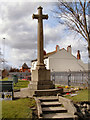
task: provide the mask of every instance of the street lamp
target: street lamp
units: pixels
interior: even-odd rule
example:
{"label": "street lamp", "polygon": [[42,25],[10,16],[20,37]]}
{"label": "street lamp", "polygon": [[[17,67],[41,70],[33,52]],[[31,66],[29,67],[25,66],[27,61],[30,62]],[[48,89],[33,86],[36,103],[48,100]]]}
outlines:
{"label": "street lamp", "polygon": [[2,62],[3,66],[2,64],[2,71],[1,73],[2,75],[1,74],[2,78],[3,80],[3,75],[4,65],[5,59],[4,61],[5,49],[5,38],[3,38],[3,58]]}
{"label": "street lamp", "polygon": [[5,60],[4,61],[5,55],[5,38],[3,38],[3,68],[4,70],[4,66]]}

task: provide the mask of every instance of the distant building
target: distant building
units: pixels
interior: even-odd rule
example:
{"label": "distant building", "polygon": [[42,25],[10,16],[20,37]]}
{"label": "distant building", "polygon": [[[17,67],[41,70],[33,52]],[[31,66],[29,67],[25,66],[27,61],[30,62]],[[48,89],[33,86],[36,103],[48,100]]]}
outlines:
{"label": "distant building", "polygon": [[26,63],[24,63],[21,68],[20,71],[21,72],[30,72],[30,68],[28,67]]}
{"label": "distant building", "polygon": [[2,70],[2,78],[4,78],[8,76],[9,75],[9,71],[7,69],[3,69],[5,70]]}
{"label": "distant building", "polygon": [[[56,50],[52,52],[46,54],[44,51],[44,62],[46,66],[46,68],[51,70],[51,72],[55,71],[56,72],[62,72],[77,71],[87,71],[88,69],[88,64],[83,63],[83,60],[82,62],[80,52],[78,49],[77,53],[77,57],[73,56],[72,54],[72,50],[71,45],[67,47],[67,50],[63,48],[64,49],[60,49],[58,45],[56,45]],[[31,67],[31,71],[36,69],[37,59],[31,61],[32,65]]]}

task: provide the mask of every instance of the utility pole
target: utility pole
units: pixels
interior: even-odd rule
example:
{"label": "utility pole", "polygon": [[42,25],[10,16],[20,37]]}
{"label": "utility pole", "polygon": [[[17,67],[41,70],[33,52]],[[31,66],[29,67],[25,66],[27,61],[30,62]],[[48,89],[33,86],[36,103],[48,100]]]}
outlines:
{"label": "utility pole", "polygon": [[5,65],[4,67],[5,63],[5,59],[4,61],[5,57],[5,38],[3,38],[3,71],[4,69]]}

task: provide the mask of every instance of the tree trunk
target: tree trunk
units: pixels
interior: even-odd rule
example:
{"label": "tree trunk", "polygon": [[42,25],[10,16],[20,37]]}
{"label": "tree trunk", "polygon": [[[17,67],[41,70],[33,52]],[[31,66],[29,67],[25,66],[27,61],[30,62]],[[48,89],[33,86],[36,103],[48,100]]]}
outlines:
{"label": "tree trunk", "polygon": [[[90,37],[88,35],[88,58],[89,56],[88,65],[88,99],[90,102]],[[90,104],[89,107],[90,109]]]}

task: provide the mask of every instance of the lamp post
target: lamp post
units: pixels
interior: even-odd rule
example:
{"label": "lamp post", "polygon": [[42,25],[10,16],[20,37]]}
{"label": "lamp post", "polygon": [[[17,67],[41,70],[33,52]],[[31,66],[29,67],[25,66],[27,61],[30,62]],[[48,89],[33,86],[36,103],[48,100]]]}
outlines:
{"label": "lamp post", "polygon": [[5,38],[3,38],[3,56],[2,65],[3,63],[2,68],[2,80],[3,78],[3,74],[4,66],[5,60],[4,62],[5,54]]}
{"label": "lamp post", "polygon": [[4,66],[5,60],[4,62],[5,54],[5,38],[3,38],[3,68],[4,70]]}

